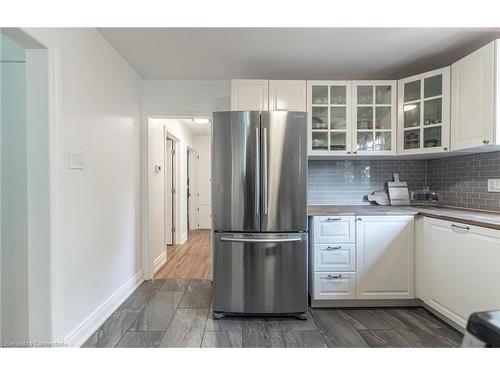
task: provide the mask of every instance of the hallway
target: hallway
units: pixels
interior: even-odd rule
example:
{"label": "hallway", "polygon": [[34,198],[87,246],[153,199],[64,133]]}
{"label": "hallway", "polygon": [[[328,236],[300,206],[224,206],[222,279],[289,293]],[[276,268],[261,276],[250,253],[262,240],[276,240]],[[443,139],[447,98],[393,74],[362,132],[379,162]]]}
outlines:
{"label": "hallway", "polygon": [[210,229],[189,230],[188,239],[183,245],[173,245],[167,247],[167,263],[155,274],[155,278],[160,279],[211,279],[211,248]]}

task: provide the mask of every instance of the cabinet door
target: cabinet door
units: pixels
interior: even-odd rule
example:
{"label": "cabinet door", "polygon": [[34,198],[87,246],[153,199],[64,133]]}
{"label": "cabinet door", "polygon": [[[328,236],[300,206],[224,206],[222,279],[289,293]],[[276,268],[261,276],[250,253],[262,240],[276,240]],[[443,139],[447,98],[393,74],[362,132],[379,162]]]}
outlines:
{"label": "cabinet door", "polygon": [[418,264],[421,277],[421,297],[424,302],[459,325],[465,328],[469,315],[474,312],[500,309],[500,231],[441,220],[428,218],[424,218],[423,238],[424,242],[421,251],[421,258]]}
{"label": "cabinet door", "polygon": [[272,110],[306,111],[306,81],[292,80],[271,80],[269,83],[269,109]]}
{"label": "cabinet door", "polygon": [[355,241],[355,231],[354,216],[316,216],[314,219],[314,239],[315,243],[324,243],[328,244],[337,243],[347,243]]}
{"label": "cabinet door", "polygon": [[348,272],[340,273],[319,272],[315,272],[313,276],[314,282],[313,298],[317,300],[353,299],[355,299],[356,282],[355,273]]}
{"label": "cabinet door", "polygon": [[307,81],[307,104],[309,136],[309,155],[329,156],[330,155],[343,155],[350,154],[351,148],[351,81]]}
{"label": "cabinet door", "polygon": [[455,151],[494,143],[495,111],[495,42],[492,42],[458,61],[452,65],[452,132],[452,149]]}
{"label": "cabinet door", "polygon": [[409,299],[414,298],[414,220],[412,216],[363,216],[357,217],[356,226],[356,265],[357,269],[356,294],[357,299]]}
{"label": "cabinet door", "polygon": [[396,155],[396,146],[397,110],[396,81],[355,81],[352,85],[353,100],[352,119],[352,154]]}
{"label": "cabinet door", "polygon": [[231,80],[231,111],[242,111],[259,110],[263,111],[268,110],[268,80]]}
{"label": "cabinet door", "polygon": [[443,152],[449,151],[450,125],[450,67],[444,68],[398,80],[398,154],[417,154]]}

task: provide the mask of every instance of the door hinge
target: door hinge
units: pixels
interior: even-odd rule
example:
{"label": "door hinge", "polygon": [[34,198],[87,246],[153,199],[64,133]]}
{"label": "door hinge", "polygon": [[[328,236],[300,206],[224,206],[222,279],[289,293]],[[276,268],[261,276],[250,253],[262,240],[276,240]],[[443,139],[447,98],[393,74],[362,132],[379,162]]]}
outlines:
{"label": "door hinge", "polygon": [[172,233],[175,233],[175,227],[172,227]]}
{"label": "door hinge", "polygon": [[172,194],[175,194],[175,188],[172,188],[171,191]]}

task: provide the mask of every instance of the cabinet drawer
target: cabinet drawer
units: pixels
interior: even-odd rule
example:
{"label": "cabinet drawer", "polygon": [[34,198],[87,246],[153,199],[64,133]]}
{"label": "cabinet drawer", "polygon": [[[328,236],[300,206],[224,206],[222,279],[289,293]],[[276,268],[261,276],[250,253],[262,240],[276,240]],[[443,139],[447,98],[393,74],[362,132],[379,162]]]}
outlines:
{"label": "cabinet drawer", "polygon": [[355,241],[355,221],[354,216],[316,216],[314,222],[314,235],[315,243],[346,243]]}
{"label": "cabinet drawer", "polygon": [[355,272],[355,244],[342,244],[314,244],[314,271],[335,271],[339,272],[343,271],[346,272]]}
{"label": "cabinet drawer", "polygon": [[314,272],[314,294],[313,298],[319,300],[349,299],[355,299],[355,272]]}

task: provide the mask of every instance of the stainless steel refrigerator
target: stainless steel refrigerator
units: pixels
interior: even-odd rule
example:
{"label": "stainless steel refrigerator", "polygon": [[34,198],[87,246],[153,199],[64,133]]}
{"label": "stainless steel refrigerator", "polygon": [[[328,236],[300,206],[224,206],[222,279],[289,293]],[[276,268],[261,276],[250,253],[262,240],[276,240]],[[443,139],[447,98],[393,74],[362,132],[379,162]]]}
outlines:
{"label": "stainless steel refrigerator", "polygon": [[291,314],[305,319],[308,305],[307,281],[307,112],[268,111],[233,111],[229,112],[215,112],[213,116],[212,139],[212,199],[214,302],[214,318],[220,318],[227,314]]}

